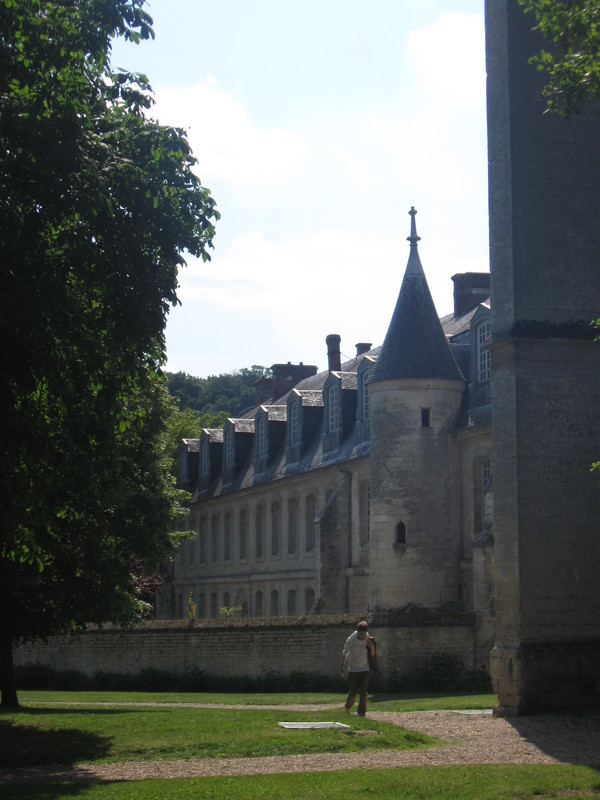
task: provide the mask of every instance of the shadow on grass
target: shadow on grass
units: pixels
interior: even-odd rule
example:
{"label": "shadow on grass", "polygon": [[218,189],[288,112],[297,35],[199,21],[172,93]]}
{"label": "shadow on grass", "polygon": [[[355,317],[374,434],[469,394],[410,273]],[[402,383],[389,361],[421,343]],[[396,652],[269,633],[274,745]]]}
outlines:
{"label": "shadow on grass", "polygon": [[113,737],[99,735],[79,730],[43,730],[33,724],[16,723],[12,721],[0,720],[0,769],[10,769],[52,764],[71,765],[79,761],[92,761],[106,756],[110,751]]}

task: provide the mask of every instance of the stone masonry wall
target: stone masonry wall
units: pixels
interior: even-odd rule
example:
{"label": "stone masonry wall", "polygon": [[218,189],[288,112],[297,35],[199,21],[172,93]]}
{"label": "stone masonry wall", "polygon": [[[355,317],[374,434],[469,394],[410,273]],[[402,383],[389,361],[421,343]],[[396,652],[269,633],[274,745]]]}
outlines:
{"label": "stone masonry wall", "polygon": [[[270,620],[269,626],[251,623],[208,624],[192,628],[171,625],[146,627],[130,630],[108,628],[79,635],[50,637],[47,642],[28,643],[15,649],[16,666],[31,663],[43,664],[57,670],[76,670],[91,676],[98,671],[134,674],[149,668],[180,675],[197,668],[208,675],[259,677],[267,672],[276,672],[282,675],[298,672],[336,676],[339,672],[340,655],[346,638],[354,629],[354,624],[344,623],[328,624],[300,621],[295,624],[289,620]],[[408,674],[435,653],[448,652],[460,657],[467,668],[474,668],[473,660],[475,628],[467,625],[410,626],[370,628],[378,643],[380,671],[384,680],[395,673]]]}

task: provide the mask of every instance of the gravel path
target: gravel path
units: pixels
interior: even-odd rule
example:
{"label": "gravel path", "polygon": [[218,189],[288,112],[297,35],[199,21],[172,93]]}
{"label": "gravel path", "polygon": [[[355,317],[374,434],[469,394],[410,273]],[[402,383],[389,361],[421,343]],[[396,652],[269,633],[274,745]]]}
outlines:
{"label": "gravel path", "polygon": [[[600,712],[541,715],[508,719],[492,717],[491,712],[464,712],[442,711],[418,712],[373,712],[368,713],[369,718],[393,723],[443,739],[448,744],[411,751],[369,751],[367,758],[364,753],[332,754],[309,754],[256,758],[214,758],[168,761],[157,761],[0,770],[0,783],[69,781],[86,782],[96,781],[137,780],[154,777],[170,778],[181,777],[305,772],[359,768],[390,768],[408,766],[509,763],[522,764],[585,764],[600,767]],[[280,710],[321,710],[334,706],[314,706],[260,706]],[[259,708],[255,706],[222,706],[222,708]]]}

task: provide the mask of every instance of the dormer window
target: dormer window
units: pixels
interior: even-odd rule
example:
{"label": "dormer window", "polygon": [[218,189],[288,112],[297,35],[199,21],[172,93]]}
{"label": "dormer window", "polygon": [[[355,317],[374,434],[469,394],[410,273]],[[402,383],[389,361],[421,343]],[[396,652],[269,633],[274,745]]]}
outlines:
{"label": "dormer window", "polygon": [[268,419],[267,415],[263,410],[257,414],[255,424],[255,473],[263,473],[267,469],[269,450],[269,442]]}
{"label": "dormer window", "polygon": [[479,382],[488,381],[491,377],[491,353],[488,347],[491,329],[491,323],[487,320],[479,325],[476,330],[477,356],[477,376]]}
{"label": "dormer window", "polygon": [[328,432],[334,432],[338,430],[340,426],[340,418],[339,387],[337,384],[333,384],[328,388],[327,403]]}
{"label": "dormer window", "polygon": [[224,434],[224,466],[228,469],[233,469],[235,462],[234,436],[234,432],[233,428],[228,428]]}
{"label": "dormer window", "polygon": [[288,425],[289,433],[289,443],[290,447],[296,447],[300,442],[300,405],[299,401],[295,401],[289,405],[289,421]]}
{"label": "dormer window", "polygon": [[201,470],[201,475],[202,479],[207,479],[210,475],[210,442],[208,438],[203,438],[201,442],[200,450]]}
{"label": "dormer window", "polygon": [[361,376],[361,381],[360,386],[362,407],[361,408],[363,421],[368,421],[370,418],[370,396],[368,382],[369,373],[365,372]]}

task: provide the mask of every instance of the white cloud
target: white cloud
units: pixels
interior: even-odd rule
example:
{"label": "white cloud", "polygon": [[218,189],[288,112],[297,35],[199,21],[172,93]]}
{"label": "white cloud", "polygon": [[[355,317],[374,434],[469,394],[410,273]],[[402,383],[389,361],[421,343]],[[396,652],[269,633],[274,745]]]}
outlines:
{"label": "white cloud", "polygon": [[419,30],[411,31],[408,44],[408,53],[417,68],[423,87],[433,98],[459,105],[460,109],[478,109],[485,100],[485,59],[483,14],[468,15],[447,13],[440,16],[431,25]]}
{"label": "white cloud", "polygon": [[180,89],[160,87],[156,90],[155,116],[166,124],[175,124],[186,129],[193,151],[198,159],[198,172],[209,185],[216,180],[230,184],[241,202],[256,201],[257,192],[276,194],[284,191],[289,185],[303,176],[309,160],[308,144],[300,133],[281,128],[264,128],[254,124],[242,102],[232,94],[220,89],[214,76],[205,80],[190,87]]}

